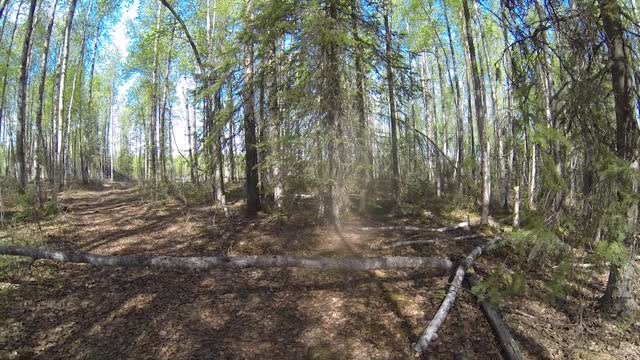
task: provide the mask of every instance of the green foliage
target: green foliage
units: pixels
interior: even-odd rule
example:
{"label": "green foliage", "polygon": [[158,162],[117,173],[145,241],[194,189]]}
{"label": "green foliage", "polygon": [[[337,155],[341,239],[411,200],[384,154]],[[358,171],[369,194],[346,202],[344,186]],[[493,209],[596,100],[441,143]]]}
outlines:
{"label": "green foliage", "polygon": [[189,204],[203,204],[211,201],[211,191],[210,187],[205,184],[196,184],[189,182],[185,182],[183,183],[171,183],[167,185],[166,193],[176,197],[182,201],[184,201]]}
{"label": "green foliage", "polygon": [[550,190],[548,191],[558,192],[562,191],[566,189],[566,185],[565,180],[556,169],[557,166],[552,157],[548,156],[542,156],[541,173],[542,184],[543,188]]}
{"label": "green foliage", "polygon": [[510,237],[510,243],[514,246],[515,252],[520,259],[530,265],[536,266],[557,260],[565,254],[568,247],[554,232],[549,230],[544,224],[544,220],[534,215],[525,219],[524,223],[525,227],[513,232]]}
{"label": "green foliage", "polygon": [[526,293],[527,285],[527,280],[524,272],[512,272],[502,265],[500,265],[492,274],[485,279],[477,283],[472,289],[472,290],[480,299],[487,300],[494,303],[498,303],[505,298],[522,296]]}
{"label": "green foliage", "polygon": [[16,214],[15,219],[16,221],[21,222],[34,221],[39,219],[41,215],[40,214],[39,203],[37,195],[33,189],[29,188],[25,193],[18,196],[16,200],[16,206],[21,210]]}
{"label": "green foliage", "polygon": [[565,299],[570,293],[571,289],[572,265],[571,261],[565,259],[557,266],[553,270],[550,280],[545,283],[546,295],[553,301],[557,299]]}
{"label": "green foliage", "polygon": [[593,255],[594,259],[601,262],[609,262],[616,265],[623,265],[629,259],[629,255],[627,250],[621,241],[600,241],[597,245],[595,251]]}

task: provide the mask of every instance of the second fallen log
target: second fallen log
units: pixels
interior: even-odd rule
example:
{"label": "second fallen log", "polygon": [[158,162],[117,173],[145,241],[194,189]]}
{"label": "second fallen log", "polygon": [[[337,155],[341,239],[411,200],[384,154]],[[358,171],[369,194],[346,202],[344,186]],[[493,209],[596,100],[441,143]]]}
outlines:
{"label": "second fallen log", "polygon": [[476,247],[471,253],[467,255],[458,267],[453,277],[447,294],[444,300],[435,315],[414,347],[414,349],[417,353],[421,353],[425,351],[433,340],[435,340],[437,336],[437,332],[443,323],[454,304],[458,291],[461,287],[468,268],[472,265],[475,260],[483,251],[485,247],[493,244],[498,240],[494,238],[487,243]]}

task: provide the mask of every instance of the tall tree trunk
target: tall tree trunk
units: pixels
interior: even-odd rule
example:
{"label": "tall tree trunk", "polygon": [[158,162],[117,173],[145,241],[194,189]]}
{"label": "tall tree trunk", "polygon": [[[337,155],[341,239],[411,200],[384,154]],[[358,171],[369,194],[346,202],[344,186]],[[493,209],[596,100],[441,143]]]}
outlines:
{"label": "tall tree trunk", "polygon": [[[429,93],[427,80],[428,78],[428,71],[426,53],[422,53],[420,56],[419,70],[420,72],[420,81],[422,93],[422,99],[424,111],[424,134],[429,135],[430,124],[429,111],[429,97],[431,96]],[[427,178],[427,182],[431,183],[433,177],[432,170],[432,161],[431,152],[427,150],[426,156]],[[431,149],[427,143],[427,149]]]}
{"label": "tall tree trunk", "polygon": [[184,94],[185,108],[185,113],[187,126],[188,150],[188,154],[190,173],[190,181],[194,184],[196,184],[196,172],[194,154],[193,147],[195,142],[193,138],[193,134],[191,128],[190,112],[189,103],[188,91],[185,86]]}
{"label": "tall tree trunk", "polygon": [[474,87],[475,104],[478,133],[480,145],[480,160],[482,183],[482,200],[481,223],[488,224],[490,196],[490,186],[491,188],[488,152],[488,144],[485,125],[485,114],[484,103],[482,93],[483,86],[479,74],[472,32],[468,0],[463,0],[463,10],[465,21],[466,34]]}
{"label": "tall tree trunk", "polygon": [[[476,163],[475,165],[476,154],[475,137],[473,113],[473,93],[471,90],[471,83],[470,78],[469,71],[465,71],[465,85],[467,101],[467,122],[469,129],[469,141],[470,157],[474,159],[474,161],[471,169],[472,177],[475,182],[476,176]],[[468,58],[468,56],[464,56],[466,69],[470,69]]]}
{"label": "tall tree trunk", "polygon": [[360,169],[359,174],[359,179],[362,183],[360,194],[360,201],[359,208],[361,212],[365,211],[370,179],[368,176],[370,167],[372,167],[372,155],[368,137],[369,129],[366,116],[366,103],[365,80],[364,66],[362,56],[363,51],[359,34],[359,25],[361,10],[359,1],[352,1],[352,31],[355,44],[354,50],[356,79],[355,105],[358,119],[358,135],[360,139],[361,149],[358,150],[359,159],[358,160]]}
{"label": "tall tree trunk", "polygon": [[[503,38],[503,45],[509,55],[503,59],[503,65],[505,77],[504,86],[504,99],[506,111],[506,117],[507,123],[510,128],[510,141],[508,161],[505,168],[506,174],[504,177],[504,199],[505,197],[504,209],[508,208],[509,204],[511,186],[513,186],[513,178],[518,176],[515,168],[516,158],[516,138],[515,121],[513,113],[513,87],[514,85],[512,80],[515,60],[512,51],[509,47],[507,23],[508,23],[507,12],[505,4],[501,2],[501,27]],[[504,143],[508,139],[506,125],[502,129],[503,135],[500,140]],[[520,202],[520,194],[514,194],[516,199]],[[517,186],[517,191],[520,192],[519,181],[515,186]],[[520,204],[516,205],[519,209]],[[514,227],[516,222],[514,219]]]}
{"label": "tall tree trunk", "polygon": [[282,208],[282,197],[283,193],[282,178],[282,173],[281,168],[283,165],[281,145],[281,116],[278,99],[279,93],[279,83],[278,78],[279,74],[277,60],[277,42],[275,39],[272,43],[268,61],[270,70],[269,78],[270,80],[268,95],[269,127],[269,136],[271,143],[269,146],[271,155],[273,158],[270,175],[273,189],[273,204],[276,209]]}
{"label": "tall tree trunk", "polygon": [[0,5],[0,17],[1,19],[7,6],[9,2],[9,0],[4,0]]}
{"label": "tall tree trunk", "polygon": [[[446,128],[447,120],[446,122],[447,111],[446,102],[444,101],[445,97],[445,92],[444,79],[443,75],[442,66],[438,56],[436,54],[436,63],[438,74],[438,79],[440,95],[441,118],[443,119],[442,124],[442,130],[444,134],[446,132]],[[446,175],[444,173],[444,163],[441,158],[438,173],[439,179],[437,185],[437,197],[440,197],[441,193],[443,189],[447,183],[446,179]],[[442,136],[442,140],[444,151],[444,156],[448,156],[448,150],[446,134]],[[436,145],[438,141],[438,130],[437,123],[434,129],[435,137]]]}
{"label": "tall tree trunk", "polygon": [[170,77],[172,68],[173,52],[173,47],[176,25],[174,21],[171,31],[169,42],[169,49],[167,55],[162,100],[162,104],[160,112],[160,152],[161,174],[162,182],[166,184],[168,182],[167,173],[167,139],[170,146],[170,136],[167,138],[167,123],[171,119],[167,120],[167,114],[166,114],[170,96],[169,92],[170,82]]}
{"label": "tall tree trunk", "polygon": [[[633,91],[631,87],[632,68],[627,53],[621,8],[616,0],[598,0],[611,66],[610,70],[615,106],[616,128],[616,148],[618,157],[627,161],[638,171],[638,148],[639,130],[633,114]],[[637,311],[639,307],[637,302],[634,298],[635,268],[631,260],[624,264],[612,263],[606,290],[602,300],[603,309],[609,313],[620,315],[630,315]],[[633,199],[632,194],[637,194],[638,188],[638,180],[621,179],[621,183],[631,182],[631,186],[626,186],[619,191],[627,194],[622,196],[629,197],[624,242],[630,253],[630,260],[635,258],[635,243],[634,236],[637,228],[638,208],[638,199]]]}
{"label": "tall tree trunk", "polygon": [[[555,89],[552,68],[552,58],[550,54],[541,47],[538,49],[539,57],[539,61],[541,69],[540,74],[542,87],[544,107],[546,122],[546,126],[553,128],[557,128],[555,110],[555,100],[554,95]],[[551,150],[555,164],[555,171],[558,179],[564,179],[564,173],[561,144],[557,139],[551,142]],[[543,22],[546,16],[543,4],[541,0],[536,0],[536,9],[539,21]],[[560,188],[555,195],[554,200],[554,209],[558,209],[561,201],[564,197],[562,188]],[[540,35],[542,44],[548,43],[547,36],[547,30],[543,30]]]}
{"label": "tall tree trunk", "polygon": [[18,128],[16,140],[16,153],[18,165],[18,179],[20,187],[20,191],[24,192],[27,182],[27,172],[24,147],[25,143],[26,115],[27,109],[27,94],[29,57],[33,30],[34,19],[37,2],[36,0],[31,0],[26,24],[21,61],[19,80],[18,105]]}
{"label": "tall tree trunk", "polygon": [[199,184],[200,179],[199,168],[199,148],[198,150],[199,142],[197,130],[197,118],[196,105],[195,100],[192,107],[193,109],[193,128],[192,132],[193,150],[193,160],[192,169],[194,173],[195,179],[195,184]]}
{"label": "tall tree trunk", "polygon": [[228,96],[229,118],[228,120],[229,126],[230,137],[229,138],[229,149],[230,177],[231,181],[237,181],[237,169],[235,151],[235,123],[234,110],[235,110],[233,84],[230,80],[228,83],[228,88],[227,92]]}
{"label": "tall tree trunk", "polygon": [[[483,97],[485,112],[485,120],[486,114],[490,108],[490,118],[493,124],[495,154],[495,170],[497,183],[495,187],[498,191],[498,198],[500,206],[503,207],[506,202],[503,191],[503,186],[505,170],[503,141],[501,131],[501,127],[497,110],[497,86],[494,86],[494,79],[491,68],[484,27],[480,14],[478,3],[474,2],[474,6],[475,16],[473,16],[478,26],[479,34],[477,41],[480,45],[478,53],[479,68],[483,86]],[[489,98],[491,101],[491,108],[488,104],[486,87],[489,91]],[[489,168],[491,172],[491,156],[488,154]],[[490,198],[494,192],[490,187]],[[490,143],[488,145],[488,153],[491,151]],[[487,79],[485,84],[485,78]]]}
{"label": "tall tree trunk", "polygon": [[[98,47],[102,25],[102,17],[99,21],[93,46],[93,53],[91,61],[89,80],[89,97],[88,104],[90,115],[96,125],[96,139],[99,133],[97,126],[99,122],[93,103],[94,93],[93,89],[94,83],[95,66],[98,54]],[[87,146],[93,145],[82,142],[81,147],[81,174],[83,183],[87,183],[90,177],[89,170],[91,159],[89,158],[89,154],[86,154],[87,150]],[[102,152],[98,152],[99,157]],[[89,136],[88,132],[85,136]],[[82,156],[83,152],[86,156]],[[86,129],[90,128],[87,125]]]}
{"label": "tall tree trunk", "polygon": [[[254,89],[254,54],[253,43],[245,44],[244,51],[244,69],[243,92],[244,129],[245,145],[245,163],[246,185],[246,197],[247,195],[246,209],[247,215],[252,216],[256,214],[260,206],[260,200],[259,191],[257,142],[256,133],[256,123],[254,109],[254,100],[255,96]],[[246,4],[248,15],[253,11],[251,0]]]}
{"label": "tall tree trunk", "polygon": [[[329,211],[329,220],[335,225],[340,226],[341,212],[344,199],[344,183],[342,177],[340,150],[342,142],[341,105],[341,83],[339,67],[340,52],[336,37],[324,40],[322,47],[322,52],[325,62],[322,66],[322,79],[325,85],[322,92],[322,108],[324,112],[324,129],[327,135],[326,150],[328,161],[328,176],[325,194],[325,204]],[[335,31],[338,23],[338,0],[328,0],[326,6],[326,12],[331,21],[333,31]]]}
{"label": "tall tree trunk", "polygon": [[[13,45],[16,31],[18,26],[18,21],[21,9],[22,9],[23,1],[21,0],[17,10],[15,19],[11,33],[6,61],[4,68],[7,69],[9,68],[12,53],[13,49]],[[8,79],[9,71],[5,71],[3,78],[2,90],[1,94],[0,105],[0,135],[2,132],[3,126],[3,121],[6,109],[5,105],[6,103],[6,89],[9,81]],[[5,22],[7,20],[5,17]]]}
{"label": "tall tree trunk", "polygon": [[[225,215],[227,214],[225,193],[224,166],[223,141],[224,137],[224,125],[221,125],[217,131],[215,145],[216,156],[217,160],[216,165],[217,165],[215,173],[216,179],[216,197],[218,204],[224,209]],[[219,89],[214,95],[214,109],[218,114],[222,109],[221,91]]]}
{"label": "tall tree trunk", "polygon": [[463,124],[460,84],[458,75],[457,64],[454,48],[454,44],[448,15],[447,6],[444,6],[444,13],[448,39],[449,51],[453,68],[453,85],[455,92],[454,105],[455,105],[457,128],[456,127],[457,143],[457,158],[456,162],[459,170],[456,172],[458,185],[459,185],[459,190],[462,190],[462,184],[464,156]]}
{"label": "tall tree trunk", "polygon": [[44,109],[45,97],[45,89],[47,73],[49,53],[50,43],[58,0],[55,0],[51,9],[49,16],[49,22],[46,31],[44,47],[41,57],[41,65],[42,73],[39,84],[38,93],[38,104],[35,115],[37,135],[38,149],[36,156],[36,175],[35,179],[36,187],[36,191],[38,198],[41,202],[45,200],[42,195],[41,182],[41,170],[42,162],[44,162],[47,169],[49,164],[43,130],[42,125],[42,121]]}
{"label": "tall tree trunk", "polygon": [[53,174],[51,174],[54,180],[52,195],[53,202],[57,204],[57,194],[60,190],[60,185],[63,162],[63,152],[59,150],[62,143],[63,132],[62,125],[64,121],[64,95],[67,72],[67,68],[69,57],[69,51],[73,21],[77,0],[70,0],[64,31],[64,36],[63,40],[60,67],[60,71],[58,80],[57,112],[55,129],[56,137],[56,141],[53,153],[55,160],[55,169]]}
{"label": "tall tree trunk", "polygon": [[152,74],[152,108],[153,112],[150,118],[149,135],[149,169],[154,201],[157,197],[157,162],[158,153],[156,133],[157,133],[157,127],[161,118],[162,107],[160,103],[159,94],[159,37],[161,14],[161,9],[162,9],[160,1],[157,1],[156,12],[155,32],[154,36]]}
{"label": "tall tree trunk", "polygon": [[393,61],[392,36],[389,19],[391,10],[390,9],[391,5],[387,0],[383,0],[382,4],[383,8],[383,17],[385,33],[385,54],[386,76],[389,106],[390,131],[391,143],[391,159],[392,181],[392,186],[395,197],[398,201],[400,193],[400,180],[398,154],[396,109],[394,87]]}

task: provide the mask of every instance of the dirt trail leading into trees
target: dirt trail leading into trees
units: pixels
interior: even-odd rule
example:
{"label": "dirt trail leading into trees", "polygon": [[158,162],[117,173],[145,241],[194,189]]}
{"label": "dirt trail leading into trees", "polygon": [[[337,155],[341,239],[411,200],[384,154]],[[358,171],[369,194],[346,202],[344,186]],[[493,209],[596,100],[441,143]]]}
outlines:
{"label": "dirt trail leading into trees", "polygon": [[[1,319],[0,358],[53,358],[217,359],[401,359],[410,357],[410,347],[436,311],[445,294],[448,279],[419,271],[380,271],[364,273],[322,272],[299,269],[270,269],[216,270],[200,272],[107,268],[39,261],[30,268],[22,265],[1,283],[0,302]],[[62,198],[64,212],[52,224],[45,224],[46,242],[40,246],[105,254],[188,255],[213,255],[276,254],[342,256],[356,252],[364,256],[396,254],[412,255],[461,256],[478,243],[473,241],[463,242],[439,241],[431,245],[399,249],[371,250],[371,246],[403,239],[402,233],[361,231],[359,222],[349,225],[339,234],[331,227],[317,226],[310,220],[314,215],[302,212],[292,218],[265,217],[249,220],[240,215],[239,203],[231,206],[231,216],[227,218],[207,207],[189,206],[170,201],[149,205],[134,187],[114,184],[95,191],[68,191]],[[430,354],[433,359],[449,359],[459,356],[469,359],[496,359],[499,352],[490,330],[470,293],[462,292]]]}

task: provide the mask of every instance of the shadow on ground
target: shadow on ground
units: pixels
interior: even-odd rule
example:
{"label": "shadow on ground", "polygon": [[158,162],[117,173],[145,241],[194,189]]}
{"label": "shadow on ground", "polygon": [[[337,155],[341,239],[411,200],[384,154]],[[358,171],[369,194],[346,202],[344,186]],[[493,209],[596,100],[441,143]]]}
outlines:
{"label": "shadow on ground", "polygon": [[[411,357],[410,347],[436,311],[446,291],[446,279],[421,271],[377,271],[365,273],[321,272],[298,269],[251,269],[198,272],[106,268],[39,261],[29,269],[26,265],[1,279],[0,300],[0,357],[52,359],[65,358],[99,359],[105,358],[167,359],[402,359]],[[187,255],[242,254],[350,255],[375,256],[392,254],[460,256],[474,246],[472,242],[461,245],[445,241],[430,248],[416,246],[396,250],[372,251],[369,245],[403,239],[403,234],[360,232],[357,223],[349,224],[341,235],[330,227],[314,225],[303,216],[282,226],[268,217],[247,220],[234,208],[230,218],[225,218],[206,206],[186,208],[173,202],[146,204],[135,188],[115,185],[96,191],[75,191],[62,196],[67,210],[56,224],[45,229],[49,234],[47,246],[109,254]],[[428,357],[435,359],[449,359],[459,355],[472,359],[495,359],[498,355],[495,341],[469,293],[463,293]]]}

